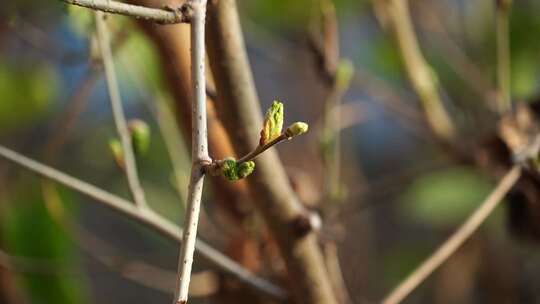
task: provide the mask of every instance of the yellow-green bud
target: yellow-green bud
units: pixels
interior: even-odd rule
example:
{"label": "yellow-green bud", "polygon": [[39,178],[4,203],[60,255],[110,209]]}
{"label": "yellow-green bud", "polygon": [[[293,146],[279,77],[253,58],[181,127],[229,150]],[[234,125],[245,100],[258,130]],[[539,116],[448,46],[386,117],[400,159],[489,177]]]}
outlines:
{"label": "yellow-green bud", "polygon": [[244,178],[248,176],[253,172],[255,167],[255,163],[252,161],[246,161],[248,162],[244,162],[238,165],[238,177],[240,178]]}
{"label": "yellow-green bud", "polygon": [[260,139],[259,144],[262,146],[266,144],[281,135],[282,130],[283,126],[284,114],[284,107],[282,103],[278,101],[274,101],[271,106],[267,111],[265,117],[262,129],[260,133]]}
{"label": "yellow-green bud", "polygon": [[131,135],[133,148],[136,155],[144,155],[148,150],[150,143],[150,129],[147,123],[141,120],[137,119],[129,120],[128,127]]}
{"label": "yellow-green bud", "polygon": [[354,74],[354,67],[353,63],[349,60],[348,59],[344,59],[339,62],[339,63],[336,70],[335,82],[338,90],[343,91],[347,89]]}
{"label": "yellow-green bud", "polygon": [[225,178],[226,178],[230,181],[235,181],[246,177],[254,171],[255,165],[254,161],[249,161],[238,164],[235,159],[229,158],[224,160],[221,166],[221,170]]}
{"label": "yellow-green bud", "polygon": [[289,138],[299,135],[300,135],[307,132],[309,128],[308,124],[303,122],[295,122],[288,127],[285,132],[285,135]]}
{"label": "yellow-green bud", "polygon": [[124,162],[123,149],[121,144],[119,140],[115,138],[109,140],[109,148],[116,164],[121,168],[124,168]]}

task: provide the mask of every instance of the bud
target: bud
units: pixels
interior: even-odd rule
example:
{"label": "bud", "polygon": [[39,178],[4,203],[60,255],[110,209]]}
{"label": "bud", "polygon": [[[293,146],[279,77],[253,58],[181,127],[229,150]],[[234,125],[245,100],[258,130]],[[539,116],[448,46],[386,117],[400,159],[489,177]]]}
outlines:
{"label": "bud", "polygon": [[336,86],[339,91],[343,91],[347,89],[354,74],[354,66],[353,64],[350,60],[344,59],[339,62],[339,63],[336,69],[335,82]]}
{"label": "bud", "polygon": [[109,148],[112,155],[116,163],[120,168],[124,168],[124,159],[122,146],[119,140],[115,138],[109,140]]}
{"label": "bud", "polygon": [[309,128],[308,124],[303,122],[295,122],[286,129],[285,134],[287,137],[288,138],[294,137],[295,136],[300,135],[307,132]]}
{"label": "bud", "polygon": [[274,101],[269,109],[268,109],[264,120],[263,127],[260,133],[260,138],[259,145],[262,146],[268,143],[277,137],[281,135],[282,130],[283,126],[284,114],[284,110],[283,103],[278,101]]}
{"label": "bud", "polygon": [[132,143],[134,151],[136,155],[145,155],[148,150],[150,143],[150,129],[147,123],[139,119],[134,119],[129,121],[128,126],[129,131],[132,139]]}
{"label": "bud", "polygon": [[224,160],[220,166],[222,172],[225,178],[226,178],[230,181],[236,181],[240,179],[244,178],[251,174],[254,170],[256,164],[252,161],[249,161],[238,164],[233,158],[228,158]]}
{"label": "bud", "polygon": [[252,161],[246,161],[248,162],[244,162],[238,165],[238,177],[240,178],[244,178],[248,176],[253,172],[255,167],[255,163]]}
{"label": "bud", "polygon": [[238,180],[237,169],[237,165],[235,160],[233,159],[225,159],[222,164],[221,167],[222,172],[225,178],[226,178],[230,181],[234,181]]}

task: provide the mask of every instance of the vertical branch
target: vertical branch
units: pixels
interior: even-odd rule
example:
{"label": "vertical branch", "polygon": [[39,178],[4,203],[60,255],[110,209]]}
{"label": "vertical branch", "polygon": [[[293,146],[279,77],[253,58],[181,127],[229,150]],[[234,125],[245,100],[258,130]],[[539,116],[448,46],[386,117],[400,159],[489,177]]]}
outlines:
{"label": "vertical branch", "polygon": [[132,144],[132,140],[128,129],[126,119],[124,114],[114,65],[112,52],[110,46],[110,37],[104,20],[105,16],[104,12],[96,11],[95,16],[97,31],[98,42],[103,62],[113,115],[118,134],[121,141],[125,166],[125,171],[129,187],[134,201],[137,207],[142,208],[147,207],[145,196],[139,180]]}
{"label": "vertical branch", "polygon": [[497,105],[497,110],[501,113],[508,111],[511,105],[510,84],[510,61],[509,38],[509,13],[512,0],[496,0],[496,31],[497,53],[497,80],[498,84]]}
{"label": "vertical branch", "polygon": [[421,101],[428,123],[436,135],[443,139],[448,140],[452,139],[455,134],[455,129],[453,123],[445,109],[438,91],[438,82],[434,72],[424,58],[414,31],[410,16],[407,0],[376,0],[382,2],[386,19],[398,45],[401,57],[408,77],[410,82]]}
{"label": "vertical branch", "polygon": [[207,133],[206,102],[205,57],[205,28],[206,0],[194,0],[190,2],[193,13],[191,19],[191,46],[192,76],[192,92],[193,96],[192,111],[192,165],[190,183],[188,189],[188,196],[186,213],[184,223],[184,232],[183,236],[184,242],[181,247],[178,269],[178,279],[175,292],[175,303],[180,304],[187,303],[190,277],[193,261],[201,200],[204,178],[203,165],[210,163],[210,158],[208,154]]}
{"label": "vertical branch", "polygon": [[[260,211],[279,245],[280,252],[287,266],[287,271],[294,303],[329,304],[338,303],[331,287],[320,248],[318,246],[317,237],[313,232],[309,220],[312,215],[300,202],[291,187],[281,162],[275,151],[269,150],[257,158],[257,169],[246,181]],[[208,47],[210,63],[215,80],[218,94],[217,110],[233,142],[237,155],[244,155],[255,149],[258,145],[259,132],[262,125],[261,111],[245,48],[235,0],[210,1],[208,13]]]}

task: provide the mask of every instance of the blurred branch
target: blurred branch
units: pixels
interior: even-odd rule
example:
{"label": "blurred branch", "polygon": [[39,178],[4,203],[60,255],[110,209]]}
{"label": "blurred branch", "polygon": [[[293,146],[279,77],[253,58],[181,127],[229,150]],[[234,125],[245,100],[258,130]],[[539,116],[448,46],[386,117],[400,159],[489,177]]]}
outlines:
{"label": "blurred branch", "polygon": [[164,24],[186,23],[190,21],[189,10],[184,5],[179,9],[159,9],[133,5],[111,0],[59,0],[66,3],[104,12],[129,16]]}
{"label": "blurred branch", "polygon": [[[125,278],[149,288],[161,291],[168,294],[174,289],[174,284],[176,273],[147,263],[143,260],[125,257],[119,252],[109,243],[105,240],[100,238],[76,223],[72,221],[63,221],[66,226],[66,230],[72,233],[74,239],[83,250],[96,260]],[[205,297],[217,292],[219,288],[219,283],[215,273],[208,271],[203,271],[192,276],[193,286],[190,290],[190,296]]]}
{"label": "blurred branch", "polygon": [[441,54],[449,66],[476,94],[484,99],[485,104],[492,107],[493,103],[490,94],[494,89],[487,79],[485,74],[481,69],[478,64],[471,59],[463,48],[456,41],[451,35],[447,27],[442,21],[441,10],[444,15],[444,10],[449,7],[434,7],[442,4],[433,2],[428,4],[422,5],[420,12],[419,24],[423,30],[434,33],[433,38],[437,38],[436,43],[432,43],[433,47]]}
{"label": "blurred branch", "polygon": [[384,304],[396,304],[401,302],[406,297],[431,274],[442,264],[452,256],[461,245],[473,234],[492,212],[498,204],[511,189],[518,180],[521,175],[521,168],[515,165],[500,181],[496,187],[480,206],[474,212],[459,229],[426,260],[411,274],[394,289],[382,302]]}
{"label": "blurred branch", "polygon": [[[310,220],[314,215],[302,205],[292,190],[283,167],[275,151],[269,150],[257,160],[257,169],[246,181],[259,209],[264,217],[279,246],[282,257],[286,264],[295,303],[330,304],[336,303],[336,298],[331,287],[320,248],[318,247],[316,235],[312,231],[313,227]],[[232,140],[237,154],[244,155],[256,149],[259,130],[263,124],[260,107],[245,48],[235,0],[221,0],[216,2],[210,2],[208,9],[208,49],[211,68],[215,78],[218,95],[217,109]]]}
{"label": "blurred branch", "polygon": [[189,164],[189,153],[186,146],[182,143],[180,130],[178,130],[175,119],[167,99],[161,96],[158,96],[154,103],[156,107],[155,114],[155,119],[157,122],[165,144],[166,149],[172,164],[175,183],[174,187],[182,201],[182,206],[185,210],[186,206],[187,192],[185,186],[189,181],[186,165],[182,164]]}
{"label": "blurred branch", "polygon": [[192,161],[191,174],[188,191],[187,205],[184,222],[184,232],[183,237],[184,241],[181,246],[178,267],[178,275],[174,298],[177,304],[185,304],[188,300],[188,293],[195,246],[196,238],[205,173],[202,166],[211,162],[208,150],[207,125],[206,96],[205,55],[205,30],[206,8],[206,0],[193,0],[189,2],[193,11],[191,18],[191,67],[192,89],[192,108],[191,153]]}
{"label": "blurred branch", "polygon": [[325,256],[325,264],[328,269],[328,272],[333,283],[334,288],[336,291],[336,293],[339,297],[339,303],[346,304],[350,304],[354,303],[351,298],[345,282],[340,264],[340,260],[338,254],[338,250],[337,245],[333,242],[327,242],[323,245]]}
{"label": "blurred branch", "polygon": [[[41,176],[55,181],[67,187],[92,198],[105,206],[158,232],[164,236],[170,239],[178,242],[182,242],[182,230],[175,225],[149,209],[141,209],[136,207],[130,202],[106,191],[35,161],[17,153],[0,145],[0,156]],[[253,289],[264,293],[277,299],[281,299],[285,298],[285,291],[262,278],[256,276],[212,247],[208,244],[201,240],[197,240],[195,247],[202,256],[215,265],[224,272],[229,274]]]}
{"label": "blurred branch", "polygon": [[68,138],[78,118],[88,104],[89,97],[96,83],[100,78],[102,71],[101,67],[94,64],[90,64],[88,69],[83,77],[77,85],[67,102],[66,108],[60,116],[56,120],[51,130],[53,134],[45,148],[45,160],[52,160],[58,151],[64,144]]}
{"label": "blurred branch", "polygon": [[416,93],[419,97],[423,107],[428,122],[434,133],[441,138],[445,140],[451,140],[455,135],[456,131],[452,121],[444,107],[443,103],[438,91],[438,81],[435,73],[424,58],[414,31],[409,12],[408,1],[404,0],[375,0],[376,7],[383,10],[384,14],[382,22],[384,26],[388,26],[393,34],[398,45],[400,54],[402,58],[407,75]]}
{"label": "blurred branch", "polygon": [[117,80],[110,43],[109,33],[104,20],[105,14],[100,11],[95,11],[95,17],[97,32],[97,38],[105,71],[106,80],[114,119],[118,134],[121,140],[123,161],[125,165],[124,167],[129,187],[136,206],[140,208],[146,208],[147,204],[144,192],[140,183],[137,171],[137,167],[133,150],[132,139],[127,126],[125,115],[123,111],[118,82]]}
{"label": "blurred branch", "polygon": [[510,79],[510,61],[509,28],[509,14],[512,2],[512,0],[495,0],[496,4],[496,30],[497,52],[497,79],[498,83],[497,106],[499,113],[505,112],[509,110],[511,106]]}
{"label": "blurred branch", "polygon": [[11,255],[4,251],[5,250],[0,249],[0,267],[12,272],[22,273],[45,274],[57,274],[61,273],[64,274],[69,272],[61,262],[57,260],[36,258],[21,256],[15,256]]}

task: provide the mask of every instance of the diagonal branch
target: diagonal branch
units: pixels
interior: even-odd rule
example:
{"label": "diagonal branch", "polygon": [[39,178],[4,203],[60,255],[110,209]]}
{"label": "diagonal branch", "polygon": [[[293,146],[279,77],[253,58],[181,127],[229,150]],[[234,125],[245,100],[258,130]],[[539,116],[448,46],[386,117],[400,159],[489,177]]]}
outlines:
{"label": "diagonal branch", "polygon": [[112,51],[111,52],[109,33],[106,27],[105,20],[105,14],[100,11],[95,11],[95,17],[97,32],[97,38],[103,62],[113,115],[118,134],[121,141],[125,171],[131,194],[137,207],[142,208],[147,208],[146,198],[139,179],[137,171],[137,167],[133,150],[131,134],[128,129],[126,120],[122,105],[117,78],[114,66]]}
{"label": "diagonal branch", "polygon": [[404,299],[444,262],[453,255],[456,251],[479,227],[486,219],[518,180],[521,175],[521,168],[515,165],[500,181],[496,187],[480,206],[474,212],[460,228],[426,260],[411,274],[394,289],[382,302],[384,304],[395,304],[399,303]]}
{"label": "diagonal branch", "polygon": [[[183,241],[182,230],[172,223],[149,209],[141,209],[134,206],[131,202],[71,176],[26,157],[5,147],[0,145],[0,156],[41,176],[50,179],[78,192],[88,196],[107,207],[156,231],[167,238],[179,242]],[[201,240],[197,240],[195,247],[202,256],[223,271],[242,282],[253,289],[264,293],[277,299],[283,300],[286,296],[284,290],[262,278],[256,276],[208,244]]]}
{"label": "diagonal branch", "polygon": [[152,8],[141,6],[133,5],[111,0],[59,0],[66,3],[109,13],[123,15],[152,21],[163,24],[185,23],[189,22],[189,11],[185,10],[161,9]]}

